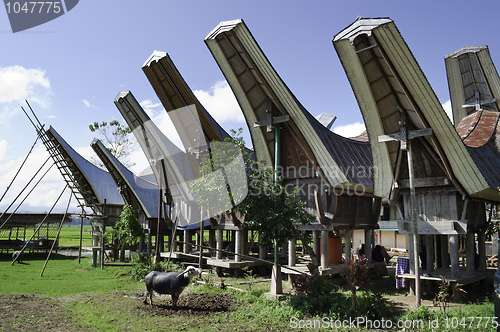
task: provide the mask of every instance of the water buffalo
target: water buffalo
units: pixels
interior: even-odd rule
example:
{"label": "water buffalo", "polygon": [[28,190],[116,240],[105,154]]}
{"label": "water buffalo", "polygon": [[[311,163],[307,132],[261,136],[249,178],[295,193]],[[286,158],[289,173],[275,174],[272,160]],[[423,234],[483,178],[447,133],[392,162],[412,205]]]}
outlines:
{"label": "water buffalo", "polygon": [[154,291],[160,294],[170,294],[172,299],[173,307],[177,307],[177,301],[184,288],[188,286],[192,279],[194,277],[202,272],[202,268],[196,268],[192,266],[188,266],[183,272],[170,272],[166,273],[154,271],[150,272],[145,278],[146,291],[145,296],[144,303],[147,304],[148,294],[152,306],[152,296]]}

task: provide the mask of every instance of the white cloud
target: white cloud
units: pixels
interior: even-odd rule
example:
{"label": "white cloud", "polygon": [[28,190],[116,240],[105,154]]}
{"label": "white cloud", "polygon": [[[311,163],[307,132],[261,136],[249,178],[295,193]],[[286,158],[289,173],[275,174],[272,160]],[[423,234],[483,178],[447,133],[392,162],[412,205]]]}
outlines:
{"label": "white cloud", "polygon": [[87,99],[83,99],[82,102],[86,107],[94,109],[98,109],[95,105],[91,104]]}
{"label": "white cloud", "polygon": [[453,124],[453,118],[452,109],[451,100],[448,100],[442,104],[442,106],[448,116],[452,122]]}
{"label": "white cloud", "polygon": [[365,124],[360,122],[356,122],[351,124],[341,126],[337,126],[333,128],[333,132],[340,135],[344,137],[354,137],[359,135],[364,131],[366,130]]}
{"label": "white cloud", "polygon": [[38,69],[27,69],[21,66],[15,66],[0,68],[0,104],[3,104],[0,110],[0,115],[3,121],[7,122],[7,119],[20,111],[20,104],[24,104],[24,100],[28,100],[31,104],[35,103],[44,108],[48,108],[50,105],[51,87],[49,79],[45,75],[45,71]]}
{"label": "white cloud", "polygon": [[[43,164],[48,157],[48,154],[43,144],[39,144],[32,152],[10,188],[4,198],[0,203],[0,210],[3,212],[11,203],[12,205],[8,212],[13,212],[23,200],[42,176],[49,168],[53,161],[50,159],[36,177],[24,191],[16,201],[15,199]],[[19,208],[16,212],[48,212],[65,186],[65,182],[57,168],[53,166]],[[0,164],[0,188],[2,188],[0,195],[2,195],[20,168],[25,156],[13,158],[4,158]],[[66,192],[55,207],[54,212],[64,212],[69,198],[69,192]],[[76,204],[73,200],[72,211],[78,211]]]}
{"label": "white cloud", "polygon": [[[140,106],[143,108],[147,115],[151,118],[153,118],[163,112],[165,113],[165,110],[163,108],[161,103],[152,103],[154,102],[149,99],[143,100],[145,101],[140,102]],[[160,109],[157,108],[161,107],[160,108]]]}
{"label": "white cloud", "polygon": [[0,140],[0,161],[4,160],[6,154],[7,146],[8,144],[6,140]]}
{"label": "white cloud", "polygon": [[192,91],[200,102],[219,124],[221,124],[229,122],[244,123],[245,120],[242,112],[230,87],[226,81],[221,81],[212,86],[209,91],[199,90]]}

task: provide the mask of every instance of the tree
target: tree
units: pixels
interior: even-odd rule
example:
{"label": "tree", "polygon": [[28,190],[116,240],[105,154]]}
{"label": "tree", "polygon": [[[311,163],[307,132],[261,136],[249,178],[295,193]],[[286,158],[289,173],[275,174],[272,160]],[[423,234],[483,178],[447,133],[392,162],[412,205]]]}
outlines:
{"label": "tree", "polygon": [[[259,244],[263,246],[271,245],[276,241],[279,245],[294,238],[301,239],[305,249],[312,259],[317,260],[314,252],[308,245],[309,240],[304,233],[300,232],[297,226],[311,223],[316,218],[308,213],[303,209],[305,203],[300,200],[297,189],[286,191],[283,185],[274,179],[275,171],[263,162],[257,164],[251,160],[251,156],[245,152],[244,141],[241,137],[242,128],[237,131],[231,129],[231,137],[225,141],[232,144],[226,144],[223,148],[213,149],[203,157],[200,164],[202,173],[212,172],[229,163],[237,153],[242,153],[247,167],[242,170],[246,179],[249,191],[246,197],[236,197],[242,193],[238,193],[227,185],[223,188],[214,184],[214,180],[221,183],[212,177],[202,177],[194,181],[190,185],[197,197],[199,206],[205,210],[210,209],[211,200],[206,197],[221,197],[218,193],[221,189],[228,190],[232,202],[241,201],[238,205],[233,205],[228,212],[234,216],[238,214],[245,217],[241,227],[255,229],[259,235]],[[218,144],[212,144],[213,148]]]}
{"label": "tree", "polygon": [[[96,122],[89,125],[90,132],[98,132],[101,136],[101,140],[106,147],[114,157],[118,159],[124,166],[129,167],[133,166],[136,164],[130,161],[130,155],[135,149],[135,142],[129,138],[129,134],[133,131],[128,126],[124,126],[116,120],[112,120],[109,124],[104,121],[100,123]],[[101,161],[96,158],[92,158],[92,162],[99,167],[104,168],[104,166]]]}
{"label": "tree", "polygon": [[135,211],[131,205],[125,204],[122,211],[120,215],[120,220],[116,222],[115,227],[113,231],[115,237],[119,242],[119,248],[122,249],[126,246],[130,246],[135,245],[140,238],[144,235],[143,229],[139,222]]}

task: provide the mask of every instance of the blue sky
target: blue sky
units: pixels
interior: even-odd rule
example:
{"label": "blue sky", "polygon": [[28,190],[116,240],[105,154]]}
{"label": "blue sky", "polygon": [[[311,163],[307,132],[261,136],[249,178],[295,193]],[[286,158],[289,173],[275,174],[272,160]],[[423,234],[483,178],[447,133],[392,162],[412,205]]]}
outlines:
{"label": "blue sky", "polygon": [[[85,155],[90,153],[89,145],[95,135],[89,131],[88,125],[96,121],[122,120],[112,101],[121,90],[131,90],[152,116],[162,122],[163,111],[158,99],[142,71],[142,65],[154,50],[167,51],[184,78],[205,106],[226,130],[245,126],[242,115],[217,65],[204,43],[204,37],[221,21],[242,18],[281,77],[305,107],[314,115],[326,112],[338,115],[334,130],[345,135],[362,130],[362,116],[332,43],[333,36],[354,21],[358,17],[389,17],[394,20],[441,102],[450,101],[443,57],[465,45],[488,45],[494,61],[500,57],[500,44],[496,24],[500,7],[496,1],[414,1],[370,0],[348,1],[254,1],[82,0],[73,10],[50,22],[23,32],[12,34],[5,9],[0,8],[0,196],[5,189],[35,139],[35,133],[20,108],[27,98],[44,124],[51,125],[74,147]],[[26,201],[23,211],[47,211],[64,184],[56,171],[47,180],[45,186]],[[39,144],[29,165],[7,197],[0,204],[1,211],[43,161],[43,148]],[[357,123],[352,130],[346,132],[343,127]],[[67,203],[59,203],[59,210]],[[145,165],[139,163],[136,170]]]}

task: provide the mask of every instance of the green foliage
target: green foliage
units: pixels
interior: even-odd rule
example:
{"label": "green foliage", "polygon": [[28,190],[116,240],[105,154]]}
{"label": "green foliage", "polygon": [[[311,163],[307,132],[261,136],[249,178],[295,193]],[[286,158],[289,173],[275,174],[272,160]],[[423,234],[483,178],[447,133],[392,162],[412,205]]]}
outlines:
{"label": "green foliage", "polygon": [[[203,177],[190,183],[190,187],[196,195],[200,206],[203,210],[222,211],[221,207],[217,206],[219,197],[223,197],[228,192],[233,205],[227,212],[233,215],[238,214],[246,217],[241,227],[255,229],[259,232],[259,245],[266,246],[273,244],[275,240],[280,244],[292,239],[298,235],[296,224],[304,225],[313,222],[315,217],[307,213],[303,208],[305,203],[300,200],[297,189],[287,191],[275,177],[275,171],[263,162],[259,164],[251,164],[251,156],[245,153],[243,140],[240,136],[242,131],[240,127],[239,131],[231,130],[232,137],[223,143],[219,142],[212,143],[211,152],[203,157],[200,164],[202,175],[211,173],[211,177]],[[233,172],[242,172],[242,174],[232,173],[231,178],[245,178],[249,189],[248,195],[243,199],[243,193],[228,186],[226,181],[221,179],[228,171]],[[235,167],[230,169],[227,165],[241,155],[248,166],[244,168]],[[219,177],[215,176],[214,170],[225,170],[217,173]],[[233,203],[241,201],[237,206]],[[222,187],[219,183],[226,183]]]}
{"label": "green foliage", "polygon": [[[245,181],[246,177],[245,168],[251,157],[245,153],[244,142],[240,136],[242,131],[241,127],[239,131],[231,130],[232,138],[226,138],[224,142],[213,141],[210,145],[210,152],[204,154],[200,162],[200,171],[202,177],[190,182],[189,187],[196,196],[198,205],[205,211],[209,211],[213,215],[233,210],[237,202],[241,202],[247,192],[234,186],[232,188],[229,184],[233,179],[237,181]],[[228,195],[231,205],[227,207],[227,200],[220,199]]]}
{"label": "green foliage", "polygon": [[330,281],[325,277],[319,275],[317,268],[313,263],[309,263],[308,267],[311,274],[291,275],[292,280],[292,285],[298,294],[290,296],[288,302],[293,308],[303,313],[315,316],[316,315],[328,314],[333,309],[333,305],[339,301],[332,301],[333,298],[340,294],[333,294],[334,287]]}
{"label": "green foliage", "polygon": [[294,188],[288,192],[285,187],[275,180],[275,171],[268,167],[263,162],[257,167],[247,168],[247,174],[249,181],[249,195],[237,206],[236,210],[242,215],[246,216],[243,226],[247,228],[256,229],[259,235],[259,245],[266,246],[270,245],[276,240],[278,244],[282,244],[289,240],[293,239],[297,234],[297,224],[301,225],[305,225],[314,221],[315,217],[304,210],[305,202],[301,201],[299,195],[298,190]]}
{"label": "green foliage", "polygon": [[131,246],[136,244],[140,237],[144,236],[144,232],[137,218],[136,213],[131,205],[125,204],[122,212],[120,215],[120,220],[116,222],[115,227],[113,230],[113,235],[118,239],[119,243],[119,248],[123,248],[126,246]]}
{"label": "green foliage", "polygon": [[133,262],[137,264],[131,269],[130,275],[130,279],[142,282],[147,274],[153,271],[166,272],[175,271],[180,270],[180,266],[171,262],[169,262],[167,266],[167,261],[162,261],[154,263],[150,267],[149,262],[151,260],[151,256],[148,261],[148,257],[143,255],[137,255],[133,257]]}
{"label": "green foliage", "polygon": [[[127,167],[135,166],[135,163],[130,161],[129,158],[130,153],[134,150],[134,141],[129,138],[129,134],[133,132],[128,126],[124,126],[116,120],[112,120],[109,124],[104,121],[100,123],[96,122],[89,125],[89,131],[100,133],[102,142],[111,153],[115,157],[123,164]],[[98,166],[102,168],[104,167],[101,161],[94,158],[92,161]]]}
{"label": "green foliage", "polygon": [[431,311],[426,305],[422,305],[414,310],[408,309],[406,315],[401,318],[404,323],[404,326],[410,327],[406,330],[413,331],[435,331],[429,326],[429,322],[435,321],[437,318],[438,322],[443,320],[444,316],[441,312],[437,311]]}
{"label": "green foliage", "polygon": [[357,300],[358,304],[356,311],[352,313],[352,317],[365,317],[371,320],[380,320],[383,318],[391,318],[394,314],[394,309],[388,299],[384,297],[382,293],[376,293],[369,291],[363,291]]}

